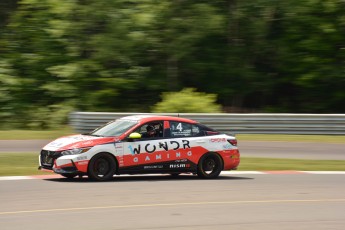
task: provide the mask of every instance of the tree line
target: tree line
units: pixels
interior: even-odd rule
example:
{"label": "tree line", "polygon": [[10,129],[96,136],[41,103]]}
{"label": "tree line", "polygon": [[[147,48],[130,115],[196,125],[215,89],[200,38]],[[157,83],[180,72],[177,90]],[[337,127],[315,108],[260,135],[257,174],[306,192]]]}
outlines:
{"label": "tree line", "polygon": [[65,122],[67,113],[74,110],[95,111],[152,112],[152,106],[161,101],[164,92],[177,92],[189,87],[201,92],[217,95],[217,102],[225,112],[282,112],[305,113],[345,113],[345,2],[341,0],[288,0],[284,1],[268,0],[216,0],[212,1],[200,0],[110,0],[106,1],[92,0],[0,0],[0,117],[4,125],[36,127],[42,127]]}

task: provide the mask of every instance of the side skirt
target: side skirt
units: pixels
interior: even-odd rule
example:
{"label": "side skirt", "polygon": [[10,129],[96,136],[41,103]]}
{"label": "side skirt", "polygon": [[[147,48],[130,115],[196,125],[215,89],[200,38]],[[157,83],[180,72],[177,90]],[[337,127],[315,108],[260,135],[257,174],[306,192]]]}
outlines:
{"label": "side skirt", "polygon": [[169,161],[150,164],[136,165],[127,167],[123,167],[119,168],[118,173],[119,174],[136,174],[157,173],[174,173],[191,172],[193,173],[197,171],[197,165],[194,163],[188,160],[187,160],[183,162]]}

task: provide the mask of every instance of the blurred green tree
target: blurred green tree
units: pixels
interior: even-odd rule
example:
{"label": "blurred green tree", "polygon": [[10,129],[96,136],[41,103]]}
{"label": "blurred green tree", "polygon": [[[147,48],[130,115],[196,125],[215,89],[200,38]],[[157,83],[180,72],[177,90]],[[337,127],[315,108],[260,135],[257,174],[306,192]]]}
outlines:
{"label": "blurred green tree", "polygon": [[294,110],[301,112],[312,112],[316,113],[337,112],[345,112],[345,108],[344,104],[345,100],[345,64],[345,2],[337,0],[315,0],[299,1],[295,0],[291,6],[285,8],[285,17],[282,26],[285,30],[281,32],[279,41],[283,51],[277,59],[281,60],[280,68],[285,77],[285,81],[290,87],[283,91],[279,90],[276,94],[284,92],[290,96],[293,100],[288,104],[282,100],[277,100],[272,106],[283,108],[287,111]]}
{"label": "blurred green tree", "polygon": [[0,3],[0,30],[2,30],[2,27],[6,26],[6,25],[9,21],[10,15],[14,13],[17,7],[18,1],[20,0],[1,0]]}
{"label": "blurred green tree", "polygon": [[152,108],[152,112],[161,113],[221,113],[221,106],[216,103],[217,96],[214,94],[208,94],[200,92],[196,92],[196,89],[190,88],[186,88],[178,92],[167,92],[162,94],[162,101],[155,104]]}
{"label": "blurred green tree", "polygon": [[178,91],[184,88],[194,88],[199,92],[218,94],[217,102],[226,108],[265,112],[344,112],[345,88],[345,19],[344,14],[345,2],[341,0],[290,0],[286,1],[266,0],[247,1],[231,0],[206,1],[130,0],[103,1],[57,0],[5,0],[0,2],[0,117],[4,124],[17,124],[21,127],[51,127],[64,121],[70,110],[148,112],[153,104],[159,103],[161,93]]}

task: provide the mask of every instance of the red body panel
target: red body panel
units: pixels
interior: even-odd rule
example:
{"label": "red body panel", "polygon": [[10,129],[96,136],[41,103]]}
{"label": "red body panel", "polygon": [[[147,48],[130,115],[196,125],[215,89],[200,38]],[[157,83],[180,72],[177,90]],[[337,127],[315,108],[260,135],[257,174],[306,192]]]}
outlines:
{"label": "red body panel", "polygon": [[81,148],[90,147],[103,144],[114,142],[114,140],[119,139],[115,137],[101,137],[103,138],[98,138],[87,140],[81,141],[64,146],[63,147],[58,149],[58,151],[60,151],[77,148]]}
{"label": "red body panel", "polygon": [[[178,130],[173,122],[170,128],[170,121],[187,123],[192,124],[198,124],[198,122],[180,117],[152,116],[138,115],[131,118],[136,124],[118,137],[103,137],[100,135],[73,135],[60,138],[48,144],[44,148],[48,155],[51,153],[61,153],[60,157],[54,160],[54,164],[53,168],[55,172],[63,174],[72,168],[77,173],[88,174],[88,166],[92,158],[99,153],[109,153],[116,159],[119,171],[137,170],[145,167],[160,164],[157,166],[171,166],[163,169],[178,171],[183,164],[182,172],[195,172],[196,168],[202,156],[207,153],[217,153],[221,158],[223,162],[223,170],[227,170],[236,169],[240,162],[240,154],[234,137],[211,131],[207,131],[205,135],[193,135],[182,137],[171,135],[169,129]],[[163,121],[163,130],[169,133],[154,138],[128,139],[129,135],[139,129],[143,125],[149,122],[158,122]],[[74,155],[68,151],[64,152],[61,151],[76,149],[86,150],[81,155]],[[146,167],[149,169],[159,169],[159,167]],[[42,159],[46,159],[47,155],[43,155]],[[183,125],[179,124],[181,129]],[[232,139],[235,143],[231,143]],[[188,128],[183,129],[188,131]]]}

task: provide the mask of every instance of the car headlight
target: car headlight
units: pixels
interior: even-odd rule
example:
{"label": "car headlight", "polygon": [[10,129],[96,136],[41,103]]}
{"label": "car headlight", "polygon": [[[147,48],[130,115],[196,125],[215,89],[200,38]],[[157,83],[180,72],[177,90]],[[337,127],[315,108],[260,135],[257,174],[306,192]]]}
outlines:
{"label": "car headlight", "polygon": [[90,149],[91,149],[91,147],[89,148],[78,148],[62,151],[61,154],[64,155],[74,155],[81,154],[88,151]]}

